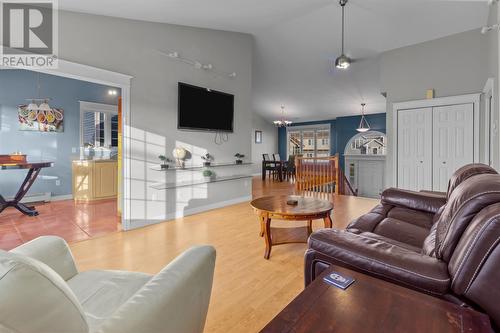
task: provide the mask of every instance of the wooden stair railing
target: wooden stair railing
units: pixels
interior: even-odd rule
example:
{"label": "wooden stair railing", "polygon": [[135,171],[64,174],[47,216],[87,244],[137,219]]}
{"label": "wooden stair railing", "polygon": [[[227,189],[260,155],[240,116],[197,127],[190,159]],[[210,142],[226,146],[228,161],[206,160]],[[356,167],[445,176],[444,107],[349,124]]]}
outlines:
{"label": "wooden stair railing", "polygon": [[312,192],[331,193],[347,195],[357,195],[357,191],[354,190],[339,165],[339,157],[337,153],[336,155],[327,157],[296,157],[295,163],[296,165],[296,188],[298,192]]}

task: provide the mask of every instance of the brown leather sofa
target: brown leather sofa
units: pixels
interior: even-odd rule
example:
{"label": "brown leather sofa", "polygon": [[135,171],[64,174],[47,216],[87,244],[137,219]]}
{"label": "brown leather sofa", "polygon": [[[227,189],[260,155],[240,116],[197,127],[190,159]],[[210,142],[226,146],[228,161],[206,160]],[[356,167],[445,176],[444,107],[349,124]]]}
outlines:
{"label": "brown leather sofa", "polygon": [[380,204],[368,213],[351,222],[345,230],[325,229],[314,232],[309,239],[305,259],[305,280],[306,286],[322,271],[330,265],[339,265],[362,272],[423,292],[476,308],[487,313],[496,327],[500,326],[500,176],[494,169],[482,164],[470,164],[456,171],[450,180],[446,195],[426,192],[407,191],[391,188],[383,192]]}

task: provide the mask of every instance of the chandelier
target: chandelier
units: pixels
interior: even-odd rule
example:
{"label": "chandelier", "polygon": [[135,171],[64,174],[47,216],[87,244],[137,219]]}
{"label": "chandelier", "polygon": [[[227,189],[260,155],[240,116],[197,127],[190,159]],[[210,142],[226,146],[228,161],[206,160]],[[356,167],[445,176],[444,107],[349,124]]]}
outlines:
{"label": "chandelier", "polygon": [[281,118],[282,119],[273,121],[274,125],[277,127],[286,127],[291,125],[293,121],[285,120],[284,113],[285,106],[283,105],[281,105]]}
{"label": "chandelier", "polygon": [[366,103],[362,103],[361,105],[362,109],[361,110],[362,114],[359,126],[358,127],[356,130],[361,133],[366,132],[370,130],[370,126],[365,116],[365,109]]}

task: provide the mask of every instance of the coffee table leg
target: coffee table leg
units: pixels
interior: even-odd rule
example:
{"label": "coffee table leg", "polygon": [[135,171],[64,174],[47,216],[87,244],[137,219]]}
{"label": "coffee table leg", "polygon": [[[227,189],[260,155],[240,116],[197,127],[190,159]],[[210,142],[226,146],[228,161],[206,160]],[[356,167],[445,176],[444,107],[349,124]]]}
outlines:
{"label": "coffee table leg", "polygon": [[261,216],[259,217],[260,221],[260,229],[261,227],[260,231],[259,236],[262,237],[264,236],[265,226],[265,216]]}
{"label": "coffee table leg", "polygon": [[267,259],[269,259],[271,251],[272,246],[271,231],[271,219],[267,217],[264,222],[264,234],[265,244],[266,246],[264,258]]}
{"label": "coffee table leg", "polygon": [[330,214],[329,214],[324,218],[324,222],[325,228],[332,228],[332,222]]}
{"label": "coffee table leg", "polygon": [[307,231],[308,237],[311,235],[312,231],[312,220],[308,220],[307,227]]}

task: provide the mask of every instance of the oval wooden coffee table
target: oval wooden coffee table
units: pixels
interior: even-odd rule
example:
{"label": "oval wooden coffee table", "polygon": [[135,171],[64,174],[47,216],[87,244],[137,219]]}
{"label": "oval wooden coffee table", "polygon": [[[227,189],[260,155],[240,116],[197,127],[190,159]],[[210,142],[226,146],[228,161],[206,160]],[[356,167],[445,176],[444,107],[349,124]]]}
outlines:
{"label": "oval wooden coffee table", "polygon": [[[275,245],[291,243],[306,243],[309,236],[312,232],[312,221],[316,219],[323,219],[325,228],[332,228],[332,222],[330,214],[333,209],[333,205],[328,201],[311,197],[291,196],[283,195],[281,196],[271,196],[259,198],[252,201],[251,205],[259,215],[259,219],[261,226],[260,236],[264,237],[266,248],[264,258],[269,260],[272,246]],[[307,227],[279,228],[271,228],[271,219],[295,221],[307,221]],[[291,205],[287,204],[287,200],[298,200],[298,205]]]}

